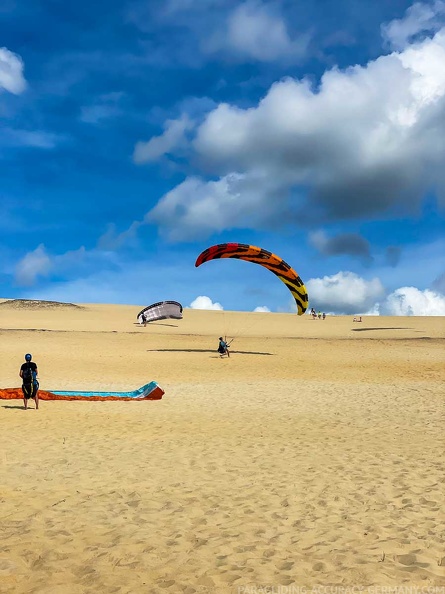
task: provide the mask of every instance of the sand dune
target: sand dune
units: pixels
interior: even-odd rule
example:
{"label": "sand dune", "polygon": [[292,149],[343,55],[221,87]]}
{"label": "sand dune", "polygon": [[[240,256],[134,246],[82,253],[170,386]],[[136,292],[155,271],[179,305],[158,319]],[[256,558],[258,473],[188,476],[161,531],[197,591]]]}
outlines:
{"label": "sand dune", "polygon": [[[184,320],[166,320],[143,328],[134,324],[140,307],[91,305],[71,309],[57,308],[15,309],[6,303],[0,309],[0,387],[19,386],[18,370],[25,352],[31,352],[39,365],[42,389],[133,389],[154,378],[167,391],[162,401],[153,402],[43,402],[39,411],[23,411],[21,401],[0,401],[2,440],[0,472],[1,495],[0,592],[29,593],[222,593],[255,592],[254,588],[284,593],[286,587],[353,587],[445,587],[443,422],[444,418],[444,350],[445,326],[443,318],[365,318],[360,325],[345,317],[316,320],[284,314],[251,314],[184,310]],[[220,359],[214,351],[220,334],[235,335],[231,359]]]}

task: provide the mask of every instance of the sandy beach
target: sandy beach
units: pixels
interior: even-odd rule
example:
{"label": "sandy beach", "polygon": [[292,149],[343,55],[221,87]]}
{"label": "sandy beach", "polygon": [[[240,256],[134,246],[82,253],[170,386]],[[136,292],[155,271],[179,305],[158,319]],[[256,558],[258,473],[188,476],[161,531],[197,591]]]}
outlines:
{"label": "sandy beach", "polygon": [[[1,437],[0,470],[0,592],[52,594],[115,593],[211,593],[298,592],[297,588],[334,588],[445,587],[444,439],[445,319],[440,317],[365,317],[357,324],[348,316],[317,320],[285,314],[184,310],[184,320],[163,320],[143,327],[136,324],[137,306],[93,305],[23,308],[0,302],[0,388],[19,387],[18,372],[25,353],[30,351],[39,368],[42,390],[132,390],[154,379],[166,390],[162,400],[142,402],[41,402],[40,410],[23,411],[22,400],[0,401]],[[221,359],[215,351],[220,334],[234,337],[230,359]]]}

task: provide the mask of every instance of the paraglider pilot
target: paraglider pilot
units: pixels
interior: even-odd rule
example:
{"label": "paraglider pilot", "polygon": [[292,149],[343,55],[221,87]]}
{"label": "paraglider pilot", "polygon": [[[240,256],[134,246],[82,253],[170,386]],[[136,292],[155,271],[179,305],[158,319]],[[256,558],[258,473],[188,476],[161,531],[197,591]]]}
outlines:
{"label": "paraglider pilot", "polygon": [[39,408],[39,396],[38,398],[39,383],[37,379],[38,375],[38,369],[36,363],[32,361],[32,355],[28,353],[25,356],[25,363],[23,363],[20,369],[19,375],[22,379],[22,387],[25,411],[28,407],[28,400],[31,398],[35,400],[36,410]]}
{"label": "paraglider pilot", "polygon": [[219,353],[221,358],[225,355],[227,355],[227,357],[231,357],[230,356],[228,349],[228,345],[226,341],[221,337],[219,337],[218,353]]}

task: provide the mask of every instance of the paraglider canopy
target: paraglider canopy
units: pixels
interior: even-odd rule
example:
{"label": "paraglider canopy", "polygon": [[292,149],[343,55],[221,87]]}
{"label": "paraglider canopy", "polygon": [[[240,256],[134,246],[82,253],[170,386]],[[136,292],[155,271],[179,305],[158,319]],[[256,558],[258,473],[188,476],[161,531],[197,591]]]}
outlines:
{"label": "paraglider canopy", "polygon": [[278,256],[262,248],[256,246],[238,243],[225,243],[212,246],[203,251],[196,260],[195,267],[198,267],[205,262],[216,259],[225,258],[233,258],[240,259],[258,264],[266,268],[275,274],[288,288],[292,294],[296,302],[298,315],[302,315],[306,311],[308,304],[308,296],[306,288],[301,279],[293,268]]}
{"label": "paraglider canopy", "polygon": [[[183,315],[182,316],[183,308],[179,302],[173,301],[162,301],[149,305],[139,312],[137,318],[140,323],[172,318],[173,319],[182,319]],[[144,321],[143,315],[145,317]]]}

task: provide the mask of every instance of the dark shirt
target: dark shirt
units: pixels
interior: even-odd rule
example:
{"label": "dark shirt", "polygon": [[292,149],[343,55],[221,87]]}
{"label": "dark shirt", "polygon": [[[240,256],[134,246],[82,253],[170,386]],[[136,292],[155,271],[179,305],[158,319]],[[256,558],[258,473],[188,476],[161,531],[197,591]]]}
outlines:
{"label": "dark shirt", "polygon": [[30,368],[33,374],[33,380],[36,381],[37,367],[36,363],[31,361],[32,362],[26,362],[21,365],[21,369],[22,375],[22,377],[26,369]]}

